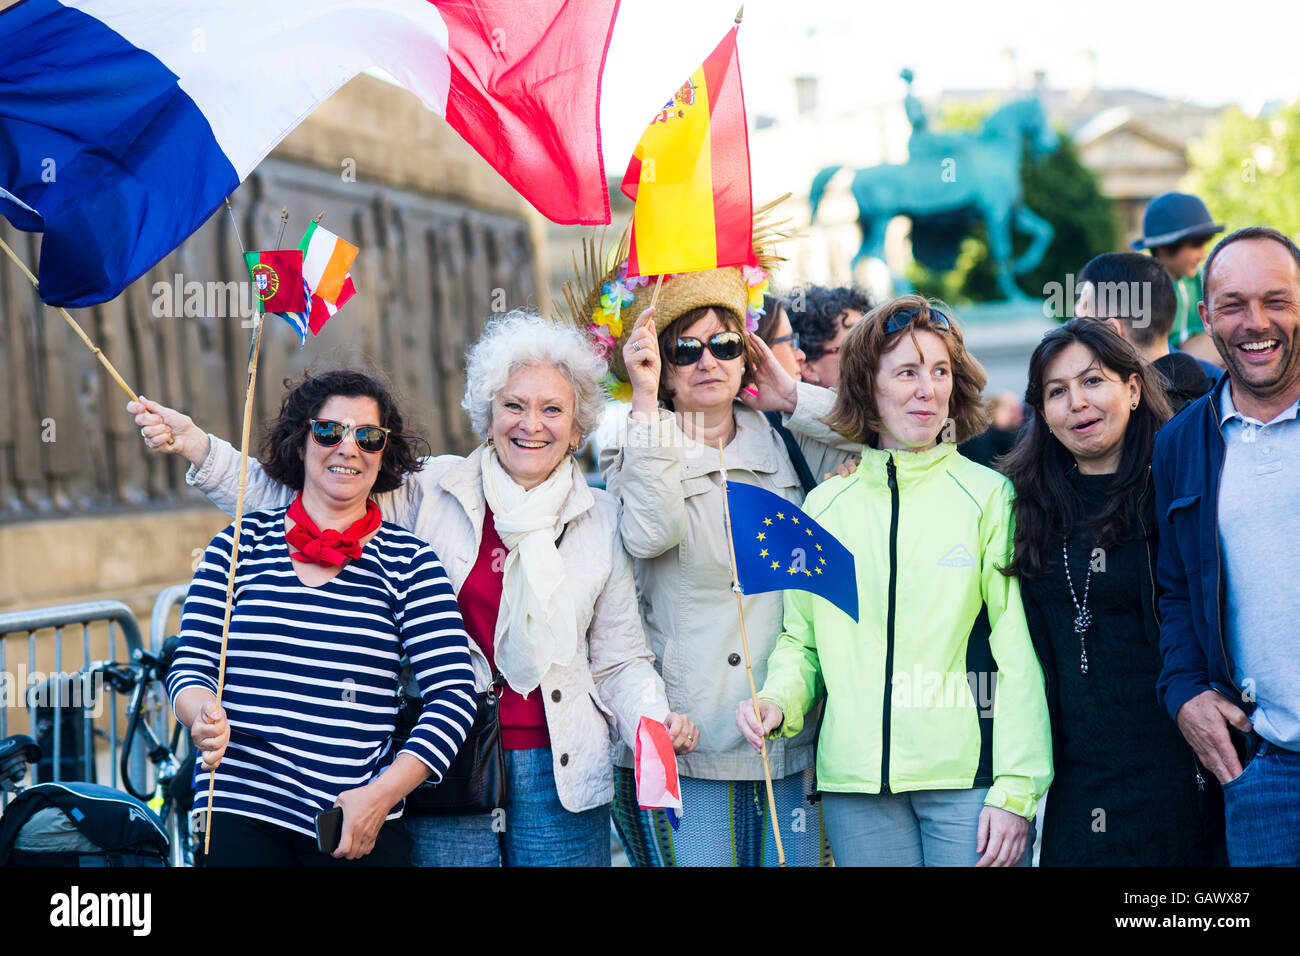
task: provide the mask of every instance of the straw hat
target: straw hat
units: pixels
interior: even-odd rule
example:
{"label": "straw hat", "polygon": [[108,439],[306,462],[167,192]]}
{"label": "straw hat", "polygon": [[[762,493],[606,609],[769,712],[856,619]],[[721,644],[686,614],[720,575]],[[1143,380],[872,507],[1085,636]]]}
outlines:
{"label": "straw hat", "polygon": [[[640,313],[650,305],[658,276],[628,278],[627,269],[631,226],[629,222],[616,247],[606,253],[603,236],[582,240],[582,265],[574,257],[575,281],[565,283],[563,290],[570,315],[563,317],[588,333],[610,364],[610,373],[604,384],[613,397],[627,402],[632,395],[621,351]],[[664,275],[655,304],[655,321],[659,330],[692,309],[710,307],[728,311],[749,330],[754,330],[763,311],[763,295],[769,286],[768,273],[784,260],[774,251],[778,242],[791,236],[782,229],[788,221],[774,222],[770,213],[786,196],[755,210],[753,234],[753,265]]]}

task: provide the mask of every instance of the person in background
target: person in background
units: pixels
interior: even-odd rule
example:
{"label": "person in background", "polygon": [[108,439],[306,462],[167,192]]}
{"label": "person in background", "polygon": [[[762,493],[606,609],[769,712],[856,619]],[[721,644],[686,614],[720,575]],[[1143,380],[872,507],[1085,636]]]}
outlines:
{"label": "person in background", "polygon": [[1163,379],[1164,390],[1174,413],[1209,390],[1223,370],[1184,351],[1170,350],[1169,340],[1178,304],[1174,285],[1166,271],[1153,258],[1136,253],[1105,253],[1089,261],[1078,276],[1078,300],[1075,313],[1079,317],[1103,320],[1135,349],[1143,360],[1151,364]]}
{"label": "person in background", "polygon": [[[763,302],[764,314],[759,318],[755,334],[767,344],[775,360],[786,373],[797,382],[801,380],[801,372],[805,359],[798,334],[793,332],[788,316],[786,301],[765,292]],[[798,474],[806,494],[817,484],[817,478],[810,469],[796,437],[783,423],[781,412],[765,410],[764,415],[785,444],[788,455]]]}
{"label": "person in background", "polygon": [[779,364],[795,381],[800,381],[802,368],[807,357],[800,347],[801,341],[799,335],[794,332],[789,317],[787,300],[765,292],[763,299],[763,315],[759,318],[755,332],[766,343]]}
{"label": "person in background", "polygon": [[835,388],[839,379],[839,355],[844,336],[872,307],[871,300],[865,291],[855,286],[832,288],[811,285],[794,290],[786,299],[790,320],[806,358],[801,371],[802,381],[827,388]]}
{"label": "person in background", "polygon": [[[1222,830],[1218,787],[1206,781],[1192,751],[1156,702],[1155,687],[1161,666],[1155,580],[1156,524],[1150,458],[1156,432],[1170,416],[1156,373],[1105,323],[1076,318],[1046,334],[1031,356],[1026,401],[1034,412],[1026,434],[1001,465],[1015,487],[1015,555],[1003,573],[1018,576],[1031,636],[1045,674],[1052,722],[1054,776],[1043,823],[1040,861],[1043,866],[1192,866],[1212,864]],[[1148,257],[1134,256],[1158,269]]]}
{"label": "person in background", "polygon": [[1009,452],[1014,446],[1024,422],[1024,409],[1020,398],[1008,390],[1003,390],[992,399],[991,424],[980,434],[960,444],[957,450],[964,456],[986,467],[993,468],[997,459]]}
{"label": "person in background", "polygon": [[1198,305],[1202,297],[1202,280],[1198,270],[1205,257],[1204,248],[1212,237],[1223,230],[1223,225],[1214,222],[1204,202],[1197,197],[1186,193],[1168,192],[1154,198],[1148,205],[1143,215],[1143,236],[1131,243],[1134,250],[1147,249],[1174,282],[1177,304],[1175,316],[1168,342],[1171,347],[1187,352],[1197,358],[1221,366],[1222,362],[1199,317]]}
{"label": "person in background", "polygon": [[1300,563],[1300,497],[1296,493],[1300,453],[1300,248],[1279,230],[1255,225],[1231,233],[1217,244],[1207,260],[1200,316],[1228,370],[1210,392],[1178,414],[1157,436],[1153,461],[1160,545],[1159,562],[1162,669],[1158,685],[1159,698],[1205,766],[1223,783],[1229,860],[1233,866],[1300,865],[1300,649],[1295,623],[1300,617],[1300,590],[1293,571]]}

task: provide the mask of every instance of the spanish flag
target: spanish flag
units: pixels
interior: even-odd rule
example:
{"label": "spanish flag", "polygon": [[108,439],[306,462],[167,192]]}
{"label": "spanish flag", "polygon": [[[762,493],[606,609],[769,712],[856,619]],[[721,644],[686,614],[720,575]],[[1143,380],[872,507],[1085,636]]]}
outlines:
{"label": "spanish flag", "polygon": [[747,129],[737,50],[737,27],[732,27],[718,46],[655,117],[637,145],[622,183],[622,192],[635,201],[628,276],[648,276],[754,264],[752,245],[753,219]]}

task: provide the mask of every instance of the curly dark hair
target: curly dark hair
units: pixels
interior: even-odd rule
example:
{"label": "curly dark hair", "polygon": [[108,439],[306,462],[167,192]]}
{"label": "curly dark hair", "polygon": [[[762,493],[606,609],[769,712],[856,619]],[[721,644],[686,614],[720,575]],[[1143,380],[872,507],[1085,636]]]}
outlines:
{"label": "curly dark hair", "polygon": [[374,398],[379,408],[379,425],[391,429],[383,451],[379,473],[371,490],[371,496],[401,487],[406,475],[420,470],[423,465],[422,456],[428,453],[428,445],[420,436],[406,432],[404,419],[389,388],[375,377],[359,371],[344,369],[315,374],[309,371],[300,381],[284,380],[286,392],[277,418],[268,423],[261,441],[259,459],[267,476],[292,490],[302,490],[305,474],[303,453],[311,419],[316,417],[327,400],[333,396]]}
{"label": "curly dark hair", "polygon": [[869,293],[857,286],[830,288],[814,285],[793,290],[783,301],[794,331],[799,335],[801,348],[808,361],[815,361],[823,356],[826,344],[834,339],[840,328],[839,315],[848,310],[855,310],[864,316],[874,308]]}
{"label": "curly dark hair", "polygon": [[[1132,346],[1103,322],[1075,318],[1045,334],[1031,356],[1025,401],[1033,410],[1033,417],[1010,453],[997,461],[997,467],[1011,480],[1015,491],[1013,510],[1015,520],[1013,560],[1000,571],[1009,576],[1042,577],[1052,572],[1059,541],[1082,527],[1091,527],[1099,547],[1107,549],[1124,540],[1138,519],[1138,500],[1148,479],[1156,432],[1172,416],[1158,373],[1140,358]],[[1050,362],[1067,347],[1076,342],[1088,349],[1106,372],[1126,382],[1135,374],[1142,390],[1138,408],[1129,416],[1119,467],[1108,486],[1106,507],[1089,522],[1081,513],[1081,508],[1068,476],[1077,466],[1072,454],[1051,433],[1045,421],[1043,377]]]}

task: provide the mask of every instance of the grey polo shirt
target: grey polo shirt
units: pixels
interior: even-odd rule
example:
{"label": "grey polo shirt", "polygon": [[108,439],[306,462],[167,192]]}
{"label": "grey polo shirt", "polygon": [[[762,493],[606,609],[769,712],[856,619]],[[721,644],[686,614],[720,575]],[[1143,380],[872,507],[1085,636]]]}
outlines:
{"label": "grey polo shirt", "polygon": [[1299,401],[1265,424],[1236,410],[1226,378],[1221,393],[1221,424],[1226,446],[1218,503],[1218,525],[1226,587],[1225,636],[1236,682],[1245,694],[1253,694],[1258,706],[1252,717],[1256,731],[1267,741],[1289,750],[1300,750],[1300,438]]}

